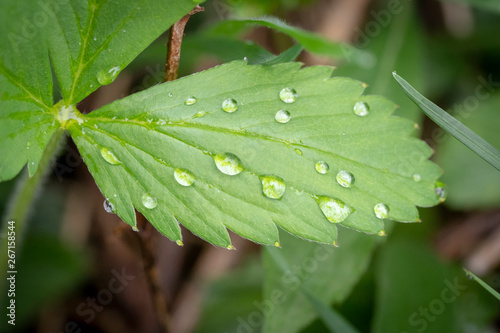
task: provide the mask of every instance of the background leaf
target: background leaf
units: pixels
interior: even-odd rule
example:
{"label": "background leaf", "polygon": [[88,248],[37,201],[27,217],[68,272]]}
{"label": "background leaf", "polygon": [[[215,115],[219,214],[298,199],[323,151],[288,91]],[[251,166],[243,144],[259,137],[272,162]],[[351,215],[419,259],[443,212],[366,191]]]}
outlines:
{"label": "background leaf", "polygon": [[259,25],[274,29],[288,35],[304,46],[304,48],[311,52],[335,58],[353,61],[364,67],[373,65],[373,56],[368,52],[358,49],[347,43],[331,41],[321,36],[293,26],[289,25],[285,22],[275,17],[267,16],[253,19],[244,19],[226,20],[211,28],[210,33],[215,34],[231,35],[233,36],[244,31],[244,28],[249,25]]}
{"label": "background leaf", "polygon": [[381,239],[343,229],[340,233],[340,246],[336,248],[332,246],[309,243],[286,234],[282,234],[282,247],[280,251],[292,269],[285,274],[268,252],[263,253],[265,273],[264,290],[264,300],[274,301],[276,307],[270,316],[266,318],[263,332],[298,332],[318,316],[316,311],[300,288],[306,288],[316,295],[325,304],[339,304],[349,295],[352,289],[366,269],[370,260],[369,255]]}
{"label": "background leaf", "polygon": [[[415,205],[428,206],[437,204],[434,184],[441,171],[426,158],[431,154],[430,148],[420,140],[408,136],[414,129],[412,122],[391,116],[394,107],[391,102],[376,96],[362,96],[363,84],[346,78],[331,78],[331,67],[312,67],[299,70],[299,63],[290,63],[274,66],[248,66],[241,62],[235,62],[173,82],[160,85],[110,104],[78,120],[71,120],[68,128],[84,159],[105,197],[109,199],[119,216],[131,225],[135,226],[134,206],[164,234],[177,241],[181,240],[178,220],[197,235],[217,245],[230,246],[226,227],[247,238],[263,244],[275,244],[278,240],[277,225],[298,236],[321,242],[332,243],[336,238],[336,226],[325,219],[318,204],[344,216],[329,216],[341,225],[369,233],[383,232],[383,220],[375,216],[374,207],[381,202],[389,207],[388,218],[401,221],[417,222],[418,214]],[[239,158],[246,171],[234,177],[218,171],[213,158],[221,153],[231,153]],[[260,176],[271,176],[285,180],[286,192],[280,200],[270,199],[263,194]],[[181,186],[174,177],[174,169],[187,170],[195,181],[192,186]],[[335,176],[341,171],[347,170],[357,178],[351,188],[340,186]],[[294,88],[298,95],[285,103],[279,96],[285,88]],[[234,99],[238,107],[235,112],[223,112],[222,105],[226,99]],[[284,108],[292,116],[287,124],[277,122],[274,117]],[[315,171],[315,165],[320,160],[329,164],[329,170],[325,175]],[[411,165],[402,166],[399,160],[410,152],[414,153]],[[368,115],[359,117],[353,111],[361,106]],[[154,205],[144,202],[144,198],[155,201]],[[338,210],[344,203],[351,207]]]}

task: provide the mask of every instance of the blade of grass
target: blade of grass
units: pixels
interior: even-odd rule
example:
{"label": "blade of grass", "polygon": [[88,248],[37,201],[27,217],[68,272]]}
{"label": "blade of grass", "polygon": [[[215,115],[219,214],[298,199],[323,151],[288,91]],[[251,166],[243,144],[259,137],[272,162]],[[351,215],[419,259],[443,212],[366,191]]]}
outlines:
{"label": "blade of grass", "polygon": [[470,271],[464,268],[464,270],[465,272],[468,277],[471,277],[478,283],[486,290],[492,295],[500,301],[500,294],[490,286]]}
{"label": "blade of grass", "polygon": [[445,111],[427,99],[417,91],[406,81],[394,72],[393,75],[396,80],[400,85],[406,94],[415,104],[421,108],[426,115],[430,118],[439,126],[457,139],[498,170],[500,171],[500,152],[494,147],[477,134],[450,115]]}
{"label": "blade of grass", "polygon": [[[332,333],[359,333],[352,324],[347,321],[344,317],[322,301],[302,284],[300,284],[300,289],[307,298],[312,306],[324,323]],[[291,271],[290,267],[284,256],[281,254],[279,249],[266,247],[265,250],[269,253],[271,257],[284,273]]]}

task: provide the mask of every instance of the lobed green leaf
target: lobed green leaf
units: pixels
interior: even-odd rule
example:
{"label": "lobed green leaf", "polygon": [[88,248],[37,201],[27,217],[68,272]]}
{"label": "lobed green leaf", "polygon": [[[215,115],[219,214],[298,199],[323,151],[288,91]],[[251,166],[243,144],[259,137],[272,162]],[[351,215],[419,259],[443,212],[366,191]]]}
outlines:
{"label": "lobed green leaf", "polygon": [[[258,243],[279,245],[277,225],[291,233],[307,239],[331,244],[336,241],[336,224],[368,233],[383,233],[383,219],[377,217],[373,208],[381,202],[390,208],[387,218],[411,223],[419,220],[416,206],[431,206],[439,202],[433,189],[440,170],[428,159],[432,151],[425,143],[409,136],[414,130],[413,122],[392,116],[394,104],[379,96],[362,96],[364,84],[345,78],[331,78],[332,69],[328,67],[311,67],[300,70],[300,63],[289,63],[272,66],[249,66],[240,60],[172,82],[159,85],[110,104],[88,115],[68,120],[68,128],[96,182],[119,216],[132,226],[136,226],[134,207],[148,218],[155,227],[171,239],[181,242],[180,222],[194,233],[214,244],[231,248],[227,228]],[[239,158],[243,171],[239,174],[230,176],[219,171],[213,160],[228,152]],[[271,177],[282,180],[287,188],[280,199],[272,199],[264,195],[262,181]],[[331,198],[341,203],[341,214],[326,219],[319,205],[324,208],[325,198]],[[335,178],[344,169],[355,175],[355,183],[349,188],[342,187]],[[294,88],[298,94],[295,103],[286,103],[278,97],[283,88]],[[358,102],[364,102],[370,111],[367,116],[358,116],[352,111]],[[222,110],[223,101],[234,98],[238,110],[230,113]],[[275,121],[276,112],[286,110],[291,116],[288,123]],[[322,160],[330,166],[324,175],[316,171],[315,163]],[[176,181],[175,170],[185,171],[180,181]],[[267,195],[279,197],[279,191],[270,191]],[[339,207],[329,206],[327,215]]]}

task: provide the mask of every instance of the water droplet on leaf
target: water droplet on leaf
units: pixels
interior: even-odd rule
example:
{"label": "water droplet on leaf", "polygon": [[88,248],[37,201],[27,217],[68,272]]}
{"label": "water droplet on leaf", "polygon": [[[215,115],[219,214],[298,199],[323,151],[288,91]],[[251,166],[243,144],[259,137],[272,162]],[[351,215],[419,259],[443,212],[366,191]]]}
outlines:
{"label": "water droplet on leaf", "polygon": [[388,217],[390,209],[389,208],[386,204],[382,203],[379,203],[374,206],[374,212],[377,218],[382,219],[384,219]]}
{"label": "water droplet on leaf", "polygon": [[200,111],[196,113],[193,117],[194,118],[201,118],[209,114],[207,113],[209,112],[204,111]]}
{"label": "water droplet on leaf", "polygon": [[236,100],[231,98],[224,100],[222,104],[222,110],[229,113],[235,112],[238,108],[238,104]]}
{"label": "water droplet on leaf", "polygon": [[102,85],[107,85],[113,82],[121,71],[121,67],[117,66],[107,70],[109,71],[104,70],[100,71],[97,75],[97,81]]}
{"label": "water droplet on leaf", "polygon": [[360,101],[355,104],[353,109],[354,113],[358,116],[366,116],[368,115],[370,110],[368,104],[364,102]]}
{"label": "water droplet on leaf", "polygon": [[340,200],[327,197],[317,197],[316,200],[320,208],[327,219],[331,222],[335,223],[339,223],[345,220],[350,214],[354,212],[354,209]]}
{"label": "water droplet on leaf", "polygon": [[195,179],[194,175],[188,171],[184,169],[175,169],[174,172],[174,176],[176,180],[180,185],[185,186],[190,186],[194,183]]}
{"label": "water droplet on leaf", "polygon": [[156,208],[157,204],[157,199],[149,194],[147,193],[145,193],[142,197],[142,203],[144,206],[145,207],[149,209],[153,209]]}
{"label": "water droplet on leaf", "polygon": [[115,208],[114,204],[109,201],[109,199],[106,199],[103,203],[104,210],[108,213],[115,213]]}
{"label": "water droplet on leaf", "polygon": [[280,199],[284,194],[286,189],[286,185],[284,181],[280,178],[275,176],[262,176],[258,178],[260,178],[262,183],[263,194],[267,197],[273,199]]}
{"label": "water droplet on leaf", "polygon": [[189,106],[195,104],[197,102],[197,98],[193,96],[189,97],[188,97],[184,103],[185,105]]}
{"label": "water droplet on leaf", "polygon": [[239,158],[235,155],[230,153],[220,153],[213,157],[213,158],[218,169],[223,173],[227,175],[236,175],[242,172],[244,169]]}
{"label": "water droplet on leaf", "polygon": [[294,150],[296,154],[297,154],[301,156],[303,155],[303,153],[300,149],[296,148]]}
{"label": "water droplet on leaf", "polygon": [[421,176],[418,174],[414,174],[413,176],[413,180],[416,182],[420,182],[421,180]]}
{"label": "water droplet on leaf", "polygon": [[444,202],[446,200],[448,193],[447,187],[443,182],[439,181],[437,181],[435,185],[435,192],[440,203]]}
{"label": "water droplet on leaf", "polygon": [[290,121],[291,116],[289,112],[285,110],[280,110],[276,113],[275,118],[275,120],[280,123],[286,123]]}
{"label": "water droplet on leaf", "polygon": [[355,182],[355,178],[353,174],[347,171],[343,170],[339,172],[336,177],[337,182],[342,186],[347,188],[351,187],[354,183]]}
{"label": "water droplet on leaf", "polygon": [[108,149],[104,147],[101,147],[100,152],[103,158],[109,163],[113,165],[117,165],[121,163],[121,161],[115,156],[113,152]]}
{"label": "water droplet on leaf", "polygon": [[183,240],[177,240],[176,243],[178,246],[183,246],[184,245],[182,241]]}
{"label": "water droplet on leaf", "polygon": [[284,102],[289,104],[290,103],[294,103],[296,100],[298,95],[295,89],[288,87],[283,89],[282,89],[279,94],[280,99]]}
{"label": "water droplet on leaf", "polygon": [[321,174],[325,174],[327,173],[329,169],[329,165],[326,162],[322,161],[318,161],[315,165],[316,171]]}

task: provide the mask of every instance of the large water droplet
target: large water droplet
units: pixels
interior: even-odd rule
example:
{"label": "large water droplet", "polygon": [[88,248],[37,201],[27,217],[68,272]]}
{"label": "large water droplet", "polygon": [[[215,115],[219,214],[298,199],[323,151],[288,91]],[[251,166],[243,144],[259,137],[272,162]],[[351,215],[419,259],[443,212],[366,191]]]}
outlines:
{"label": "large water droplet", "polygon": [[142,197],[142,203],[144,206],[145,207],[149,209],[153,209],[156,208],[157,204],[157,199],[149,194],[147,193],[145,193]]}
{"label": "large water droplet", "polygon": [[329,169],[329,165],[326,162],[322,161],[318,161],[315,165],[316,171],[321,174],[325,174],[327,173]]}
{"label": "large water droplet", "polygon": [[174,172],[174,176],[176,180],[180,185],[185,186],[190,186],[194,183],[195,179],[194,175],[188,171],[184,169],[175,169]]}
{"label": "large water droplet", "polygon": [[289,104],[290,103],[294,103],[296,100],[298,95],[295,89],[288,87],[283,89],[282,89],[279,94],[280,99],[284,102]]}
{"label": "large water droplet", "polygon": [[374,212],[377,218],[382,219],[384,219],[388,217],[390,209],[389,208],[386,204],[382,203],[379,203],[374,206]]}
{"label": "large water droplet", "polygon": [[327,197],[317,197],[316,200],[320,208],[327,219],[331,222],[335,223],[339,223],[345,220],[350,214],[354,212],[354,209],[340,200]]}
{"label": "large water droplet", "polygon": [[266,197],[273,199],[280,199],[284,194],[286,189],[286,185],[284,181],[280,178],[275,176],[261,176],[260,178],[262,183],[263,193]]}
{"label": "large water droplet", "polygon": [[184,104],[189,106],[195,104],[197,102],[197,98],[193,96],[189,97],[188,97],[184,103]]}
{"label": "large water droplet", "polygon": [[362,101],[355,103],[353,110],[356,115],[361,116],[366,116],[368,115],[370,111],[369,106],[368,104]]}
{"label": "large water droplet", "polygon": [[117,66],[105,71],[107,70],[102,70],[97,74],[97,78],[98,82],[102,85],[107,85],[113,82],[121,71],[121,67]]}
{"label": "large water droplet", "polygon": [[291,116],[289,112],[285,110],[280,110],[276,113],[275,118],[275,120],[280,123],[286,123],[290,121]]}
{"label": "large water droplet", "polygon": [[231,98],[224,100],[222,104],[222,110],[229,113],[235,112],[238,108],[238,104],[236,100]]}
{"label": "large water droplet", "polygon": [[121,163],[121,161],[115,156],[113,152],[108,149],[104,147],[101,147],[100,152],[103,158],[109,163],[113,165],[117,165]]}
{"label": "large water droplet", "polygon": [[446,200],[448,193],[447,187],[443,182],[439,181],[437,181],[435,185],[435,192],[440,203],[444,202]]}
{"label": "large water droplet", "polygon": [[351,187],[354,183],[355,182],[355,178],[353,174],[347,171],[343,170],[339,172],[336,177],[337,182],[342,186],[347,188]]}
{"label": "large water droplet", "polygon": [[236,175],[242,172],[244,169],[239,158],[235,155],[230,153],[220,153],[213,157],[216,165],[219,170],[223,173],[227,175]]}
{"label": "large water droplet", "polygon": [[114,204],[109,201],[109,199],[107,199],[103,202],[103,206],[106,212],[109,213],[115,213],[115,208]]}

